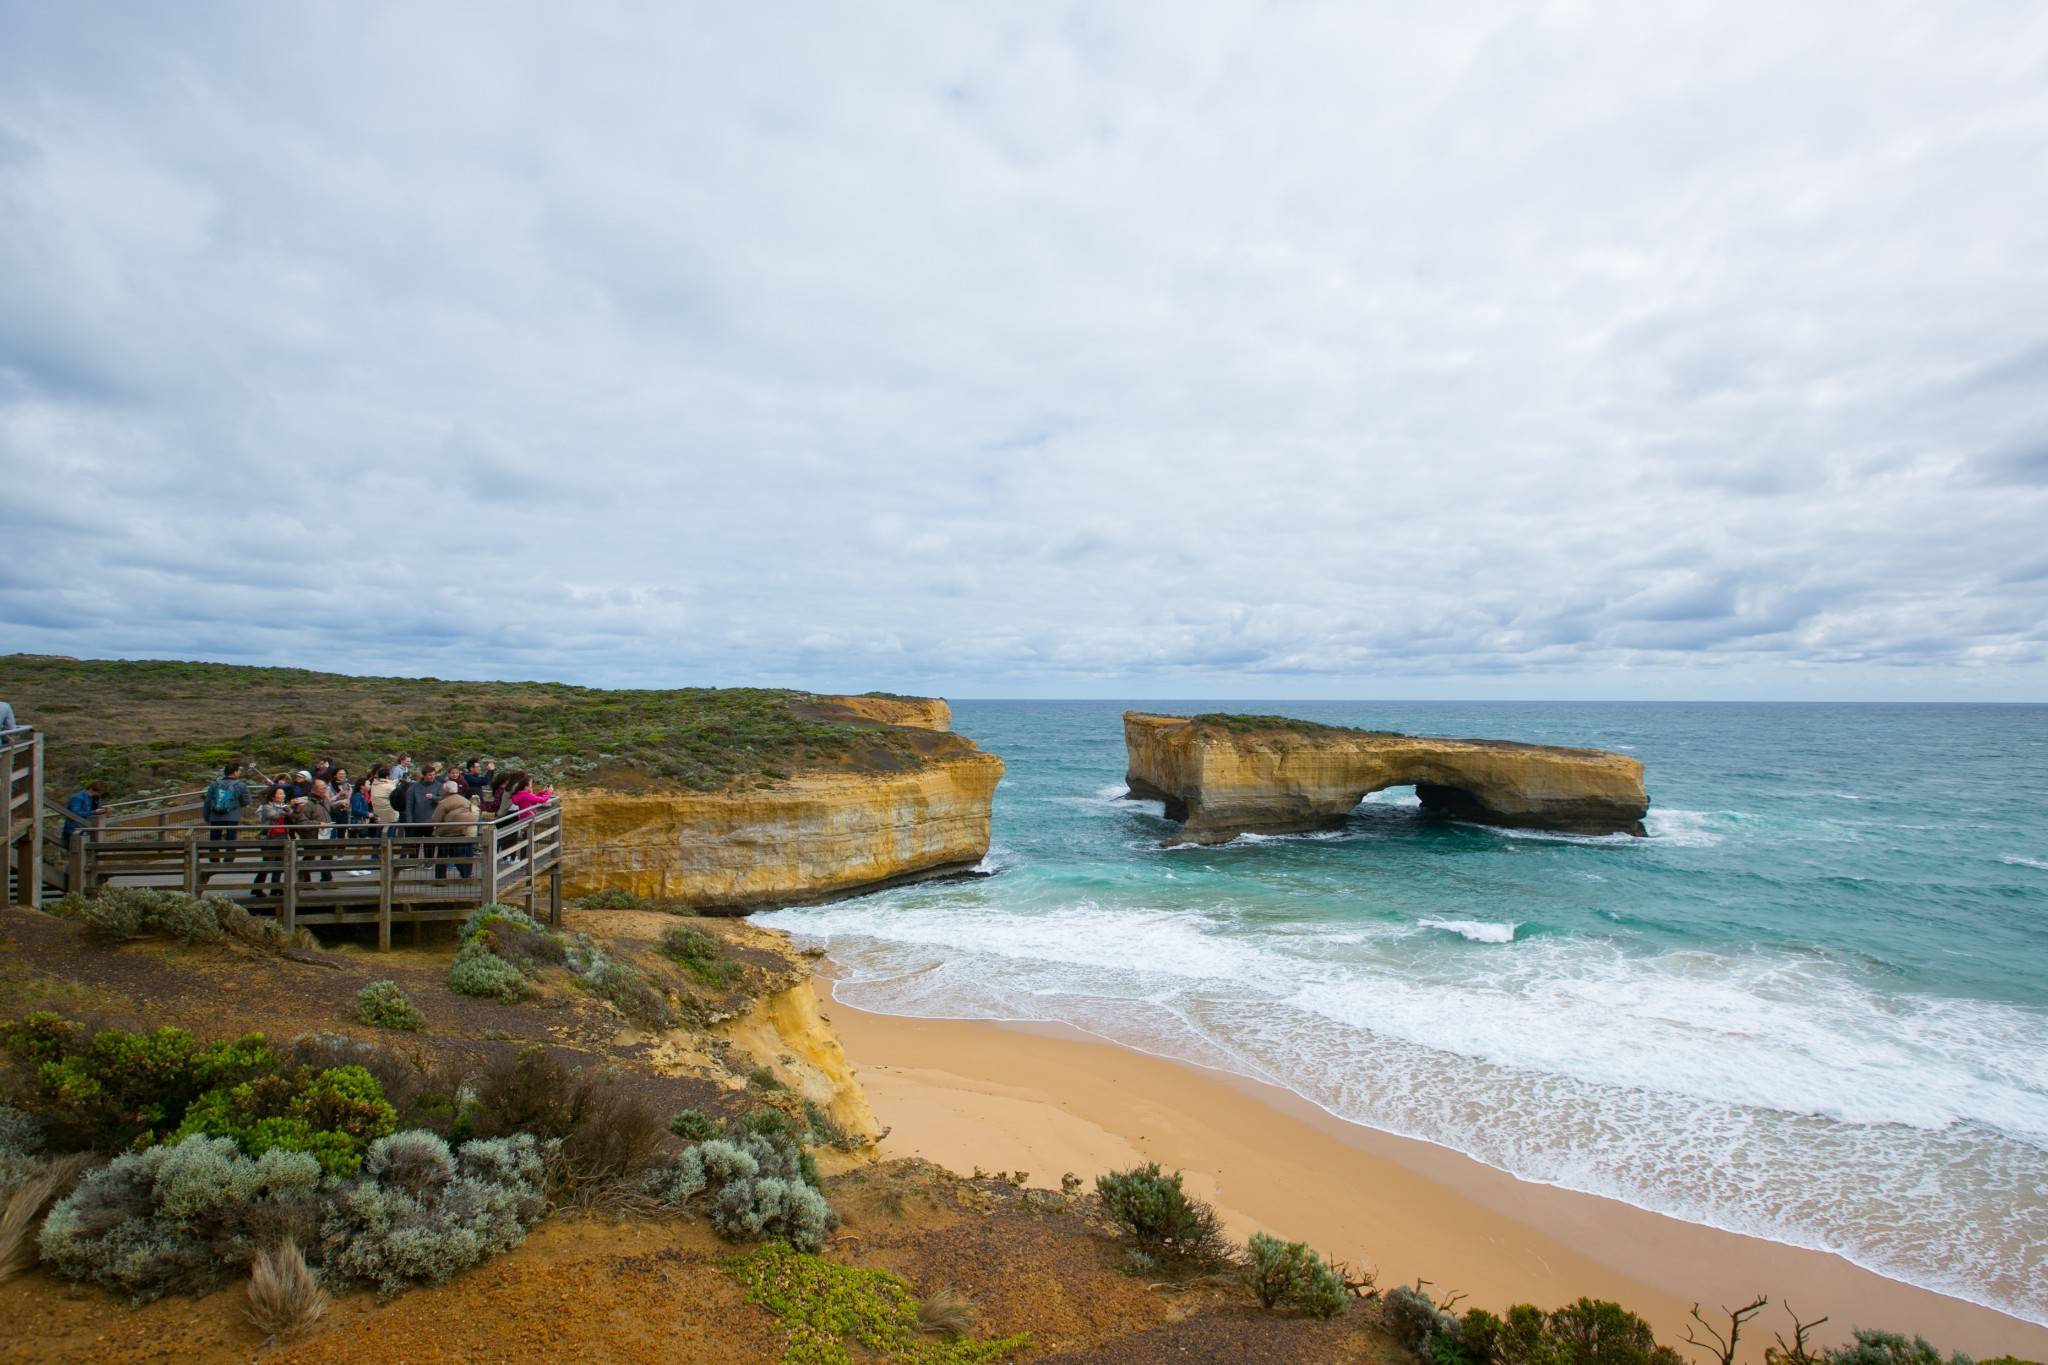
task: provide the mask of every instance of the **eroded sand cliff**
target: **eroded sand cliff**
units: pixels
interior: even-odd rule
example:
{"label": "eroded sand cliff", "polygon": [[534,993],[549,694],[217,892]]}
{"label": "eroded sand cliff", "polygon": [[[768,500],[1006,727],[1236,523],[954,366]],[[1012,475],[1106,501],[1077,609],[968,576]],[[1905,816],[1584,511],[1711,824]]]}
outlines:
{"label": "eroded sand cliff", "polygon": [[1133,712],[1124,716],[1129,765],[1127,781],[1134,795],[1164,801],[1170,818],[1182,821],[1187,842],[1221,842],[1245,832],[1297,832],[1334,827],[1371,791],[1413,784],[1425,807],[1479,823],[1587,834],[1642,833],[1647,804],[1640,761],[1607,751],[1484,740],[1415,737],[1328,727],[1244,726]]}
{"label": "eroded sand cliff", "polygon": [[925,734],[914,760],[891,760],[880,770],[849,769],[801,773],[767,784],[709,793],[595,790],[563,792],[568,861],[564,888],[571,897],[609,888],[687,904],[703,913],[731,913],[828,899],[905,881],[972,869],[988,852],[992,795],[1005,765],[965,738],[945,733],[951,713],[943,700],[860,696],[818,698],[820,713]]}

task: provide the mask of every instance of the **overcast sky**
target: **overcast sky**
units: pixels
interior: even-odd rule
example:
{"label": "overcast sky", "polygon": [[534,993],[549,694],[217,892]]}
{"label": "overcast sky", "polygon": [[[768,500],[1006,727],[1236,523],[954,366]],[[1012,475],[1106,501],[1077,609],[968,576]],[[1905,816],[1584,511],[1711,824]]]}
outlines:
{"label": "overcast sky", "polygon": [[2048,7],[2037,3],[1218,4],[110,5],[0,0],[0,651],[194,658],[388,672],[629,684],[758,683],[975,695],[2048,698]]}

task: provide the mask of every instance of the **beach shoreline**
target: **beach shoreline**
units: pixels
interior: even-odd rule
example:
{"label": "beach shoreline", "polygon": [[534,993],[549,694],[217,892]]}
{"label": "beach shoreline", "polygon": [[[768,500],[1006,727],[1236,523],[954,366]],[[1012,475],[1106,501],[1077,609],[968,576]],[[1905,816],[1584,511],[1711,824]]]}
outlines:
{"label": "beach shoreline", "polygon": [[879,1146],[884,1157],[920,1156],[961,1172],[1025,1169],[1036,1186],[1149,1161],[1186,1171],[1189,1190],[1215,1203],[1237,1238],[1259,1229],[1310,1242],[1330,1257],[1376,1268],[1381,1286],[1426,1279],[1435,1295],[1462,1291],[1465,1305],[1500,1309],[1525,1300],[1548,1309],[1583,1296],[1617,1301],[1648,1319],[1665,1342],[1679,1345],[1694,1301],[1717,1327],[1718,1310],[1768,1293],[1773,1305],[1750,1325],[1737,1359],[1757,1362],[1776,1331],[1789,1332],[1788,1302],[1803,1319],[1830,1318],[1815,1338],[1835,1344],[1855,1325],[1922,1335],[1945,1350],[2048,1361],[2048,1327],[1875,1274],[1836,1256],[1684,1222],[1607,1198],[1524,1181],[1446,1148],[1343,1122],[1283,1088],[1138,1051],[1062,1025],[921,1019],[869,1013],[835,997],[829,974],[813,982],[879,1119],[892,1129]]}

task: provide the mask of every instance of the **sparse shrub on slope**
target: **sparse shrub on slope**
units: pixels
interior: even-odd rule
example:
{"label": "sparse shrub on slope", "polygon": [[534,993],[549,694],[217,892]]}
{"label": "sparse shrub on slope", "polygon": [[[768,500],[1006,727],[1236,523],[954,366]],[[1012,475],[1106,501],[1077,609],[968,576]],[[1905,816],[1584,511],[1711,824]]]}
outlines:
{"label": "sparse shrub on slope", "polygon": [[181,943],[217,943],[229,939],[270,952],[290,947],[317,951],[319,942],[304,927],[287,934],[274,919],[256,917],[229,899],[215,896],[192,897],[177,891],[127,886],[108,886],[92,897],[73,892],[45,907],[49,913],[78,923],[87,937],[107,944],[147,938],[169,938]]}
{"label": "sparse shrub on slope", "polygon": [[357,994],[352,1013],[355,1021],[368,1026],[418,1033],[425,1028],[425,1016],[409,999],[394,981],[385,980],[366,984]]}
{"label": "sparse shrub on slope", "polygon": [[46,1122],[48,1142],[57,1150],[113,1150],[156,1140],[177,1128],[190,1104],[207,1091],[270,1072],[278,1063],[261,1034],[199,1047],[185,1030],[169,1027],[148,1035],[112,1029],[95,1031],[50,1012],[38,1012],[0,1027],[0,1042],[13,1057],[11,1102]]}
{"label": "sparse shrub on slope", "polygon": [[178,892],[128,886],[109,886],[90,897],[74,892],[45,907],[49,913],[78,922],[86,936],[102,942],[117,942],[148,937],[168,937],[184,943],[218,942],[223,936],[217,905],[229,903],[213,898],[194,898]]}
{"label": "sparse shrub on slope", "polygon": [[274,1149],[312,1153],[329,1175],[354,1174],[369,1143],[394,1131],[398,1117],[375,1078],[361,1066],[345,1066],[319,1071],[304,1066],[211,1091],[191,1103],[175,1138],[201,1133],[230,1138],[253,1157]]}
{"label": "sparse shrub on slope", "polygon": [[499,1056],[474,1077],[471,1119],[476,1132],[485,1137],[523,1133],[558,1142],[559,1194],[582,1205],[600,1201],[637,1186],[644,1175],[660,1163],[667,1128],[653,1110],[614,1083],[602,1068],[592,1067],[573,1073],[536,1044]]}
{"label": "sparse shrub on slope", "polygon": [[1549,1313],[1527,1304],[1514,1305],[1502,1317],[1476,1308],[1461,1314],[1436,1304],[1421,1289],[1398,1286],[1382,1296],[1378,1304],[1382,1323],[1410,1354],[1438,1365],[1683,1365],[1682,1358],[1670,1348],[1657,1344],[1648,1322],[1611,1302],[1583,1298]]}
{"label": "sparse shrub on slope", "polygon": [[438,1284],[491,1256],[521,1244],[528,1229],[546,1213],[548,1203],[542,1188],[549,1148],[527,1135],[467,1141],[452,1154],[441,1138],[426,1132],[409,1132],[378,1140],[368,1152],[361,1177],[337,1190],[323,1228],[326,1242],[335,1248],[326,1258],[326,1274],[337,1283],[367,1283],[387,1297],[414,1283]]}
{"label": "sparse shrub on slope", "polygon": [[1303,1242],[1286,1242],[1264,1233],[1253,1234],[1247,1246],[1248,1268],[1245,1276],[1261,1305],[1270,1310],[1284,1303],[1298,1304],[1310,1317],[1331,1318],[1345,1312],[1350,1297],[1343,1278]]}
{"label": "sparse shrub on slope", "polygon": [[1214,1210],[1204,1202],[1187,1196],[1182,1187],[1182,1173],[1164,1174],[1155,1162],[1123,1172],[1097,1176],[1096,1189],[1106,1211],[1146,1250],[1190,1264],[1215,1263],[1228,1258],[1230,1248]]}
{"label": "sparse shrub on slope", "polygon": [[450,968],[449,986],[458,993],[514,1004],[534,992],[531,978],[545,966],[562,965],[583,988],[614,1005],[627,1018],[652,1028],[670,1028],[680,1022],[668,1000],[636,968],[610,958],[584,934],[556,935],[517,907],[488,904],[470,915],[460,930],[461,946]]}
{"label": "sparse shrub on slope", "polygon": [[718,1136],[722,1131],[722,1124],[700,1110],[692,1108],[683,1111],[672,1118],[668,1130],[673,1134],[692,1142],[700,1142]]}
{"label": "sparse shrub on slope", "polygon": [[1000,1360],[1030,1344],[1026,1333],[982,1342],[961,1336],[941,1342],[919,1339],[920,1304],[904,1280],[885,1271],[844,1266],[780,1245],[770,1245],[728,1262],[726,1267],[745,1290],[747,1301],[765,1306],[786,1334],[787,1347],[782,1360],[798,1365],[842,1365],[853,1358],[847,1339],[882,1359],[907,1365],[977,1365]]}
{"label": "sparse shrub on slope", "polygon": [[274,1243],[283,1234],[317,1223],[316,1199],[322,1168],[311,1154],[275,1150],[253,1159],[242,1154],[231,1139],[200,1136],[123,1155],[86,1176],[77,1190],[53,1207],[37,1240],[45,1266],[62,1277],[100,1284],[142,1302],[176,1291],[202,1293],[214,1287],[225,1273],[247,1265],[257,1246]]}
{"label": "sparse shrub on slope", "polygon": [[728,1125],[725,1136],[696,1143],[671,1161],[644,1174],[640,1192],[654,1204],[677,1209],[699,1204],[708,1206],[714,1228],[735,1241],[780,1238],[803,1250],[817,1250],[838,1219],[826,1200],[814,1161],[793,1137],[781,1115],[764,1110],[758,1117],[773,1116],[774,1123]]}
{"label": "sparse shrub on slope", "polygon": [[737,969],[737,965],[720,960],[721,946],[715,938],[696,929],[684,926],[675,926],[663,931],[661,952],[684,967],[705,984],[722,988]]}
{"label": "sparse shrub on slope", "polygon": [[1899,1334],[1869,1329],[1855,1329],[1852,1344],[1822,1351],[1819,1358],[1829,1365],[1973,1365],[1969,1357],[1957,1351],[1945,1360],[1937,1347],[1918,1336],[1909,1339]]}

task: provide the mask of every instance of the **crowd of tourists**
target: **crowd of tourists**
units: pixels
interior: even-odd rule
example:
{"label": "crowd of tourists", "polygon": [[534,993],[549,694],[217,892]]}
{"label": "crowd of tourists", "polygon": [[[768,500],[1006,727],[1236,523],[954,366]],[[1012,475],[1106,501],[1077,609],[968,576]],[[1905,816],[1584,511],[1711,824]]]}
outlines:
{"label": "crowd of tourists", "polygon": [[[526,771],[500,771],[494,761],[471,759],[459,768],[430,761],[416,766],[411,754],[401,754],[394,763],[371,765],[357,778],[337,761],[325,760],[309,769],[251,784],[243,764],[230,761],[202,793],[201,804],[210,843],[237,842],[245,829],[269,839],[410,839],[434,841],[420,846],[420,856],[435,859],[435,877],[444,878],[452,867],[463,878],[471,877],[480,830],[487,821],[513,827],[549,803],[555,793]],[[65,838],[97,817],[104,804],[105,784],[90,781],[66,803]],[[282,872],[270,869],[255,876],[257,885],[282,883]],[[300,861],[319,861],[318,850],[305,850]],[[321,870],[319,880],[332,880],[332,872]]]}

